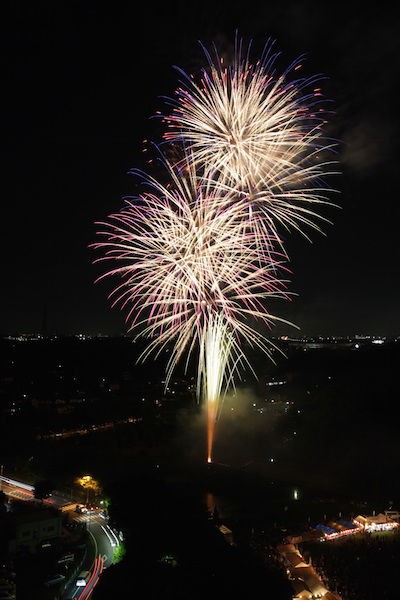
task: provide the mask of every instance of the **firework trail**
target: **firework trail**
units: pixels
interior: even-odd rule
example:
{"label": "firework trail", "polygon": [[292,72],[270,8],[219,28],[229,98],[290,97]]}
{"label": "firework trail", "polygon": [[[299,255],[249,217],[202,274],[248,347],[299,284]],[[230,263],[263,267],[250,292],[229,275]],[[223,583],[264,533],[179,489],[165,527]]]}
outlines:
{"label": "firework trail", "polygon": [[167,382],[181,357],[186,353],[186,364],[195,351],[198,355],[197,391],[206,403],[208,427],[208,461],[211,461],[215,425],[221,405],[221,395],[248,362],[243,349],[243,342],[270,354],[271,344],[256,328],[256,321],[270,327],[278,318],[269,314],[266,303],[271,297],[289,299],[283,278],[287,257],[281,232],[296,230],[308,238],[308,227],[320,231],[319,222],[327,220],[316,211],[329,202],[326,176],[334,174],[332,157],[336,143],[325,137],[323,130],[329,112],[319,84],[322,76],[303,77],[299,75],[302,59],[295,60],[282,74],[276,73],[278,55],[268,41],[259,61],[250,62],[250,44],[245,49],[241,40],[236,39],[233,60],[227,67],[215,49],[215,58],[203,47],[207,62],[198,80],[179,69],[181,81],[174,98],[168,100],[172,112],[162,116],[166,129],[163,142],[173,160],[164,162],[167,183],[163,184],[151,176],[138,172],[146,191],[127,202],[125,208],[102,224],[101,241],[93,245],[103,253],[99,261],[111,261],[113,267],[102,276],[115,276],[122,279],[111,295],[113,302],[128,310],[127,321],[137,337],[149,338],[149,343],[141,358],[160,353],[173,343],[167,367]]}
{"label": "firework trail", "polygon": [[251,323],[260,319],[269,327],[278,319],[267,312],[264,301],[268,298],[288,298],[284,281],[275,275],[285,269],[281,256],[272,247],[272,241],[261,250],[254,235],[262,215],[254,211],[250,223],[246,201],[234,198],[226,186],[198,179],[192,162],[188,159],[184,172],[165,161],[169,182],[164,185],[150,176],[140,174],[147,191],[128,201],[122,211],[109,217],[97,234],[104,239],[93,246],[103,252],[98,261],[111,261],[113,267],[99,278],[116,275],[122,280],[111,294],[114,304],[129,309],[127,315],[130,330],[151,340],[140,358],[145,360],[153,351],[157,355],[173,341],[174,345],[167,367],[167,382],[185,351],[188,359],[196,347],[199,354],[197,383],[199,397],[202,389],[208,410],[208,457],[210,461],[214,426],[218,415],[222,387],[228,385],[247,361],[242,349],[241,340],[270,354],[271,344]]}

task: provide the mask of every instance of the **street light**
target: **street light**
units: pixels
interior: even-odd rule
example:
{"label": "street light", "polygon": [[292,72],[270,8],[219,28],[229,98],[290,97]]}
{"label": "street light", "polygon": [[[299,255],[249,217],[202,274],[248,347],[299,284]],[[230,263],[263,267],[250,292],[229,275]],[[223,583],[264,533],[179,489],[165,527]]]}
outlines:
{"label": "street light", "polygon": [[89,498],[89,489],[91,488],[91,484],[92,478],[90,475],[86,475],[76,479],[76,482],[86,490],[86,504],[88,504]]}
{"label": "street light", "polygon": [[86,504],[88,504],[89,500],[89,490],[93,490],[95,494],[95,495],[100,491],[101,487],[99,483],[99,482],[89,475],[84,475],[86,476],[79,477],[76,479],[76,483],[77,483],[85,489],[86,489]]}

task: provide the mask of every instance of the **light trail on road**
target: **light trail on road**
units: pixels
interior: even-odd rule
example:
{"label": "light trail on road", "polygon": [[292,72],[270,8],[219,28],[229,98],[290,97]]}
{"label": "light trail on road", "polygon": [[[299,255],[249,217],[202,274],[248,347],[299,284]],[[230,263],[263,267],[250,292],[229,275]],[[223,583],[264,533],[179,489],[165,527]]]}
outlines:
{"label": "light trail on road", "polygon": [[93,570],[87,583],[85,587],[81,588],[79,595],[73,597],[78,600],[87,600],[90,598],[93,591],[99,580],[101,574],[104,568],[104,556],[97,556],[94,562]]}

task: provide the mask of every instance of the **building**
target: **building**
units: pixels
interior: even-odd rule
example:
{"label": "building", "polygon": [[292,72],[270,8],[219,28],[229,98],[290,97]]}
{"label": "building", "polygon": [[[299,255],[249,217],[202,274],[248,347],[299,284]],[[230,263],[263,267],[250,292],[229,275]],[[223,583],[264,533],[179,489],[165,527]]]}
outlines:
{"label": "building", "polygon": [[385,516],[386,516],[395,521],[400,522],[400,511],[392,510],[385,510]]}
{"label": "building", "polygon": [[385,514],[379,513],[378,515],[368,516],[367,517],[360,515],[355,518],[354,522],[358,524],[366,531],[372,532],[375,531],[381,531],[390,530],[400,526],[400,524]]}
{"label": "building", "polygon": [[9,513],[8,517],[10,521],[8,529],[9,533],[8,551],[11,556],[22,552],[34,553],[52,540],[61,537],[62,531],[62,517],[58,512],[48,508],[44,509],[29,506],[30,509],[15,513]]}
{"label": "building", "polygon": [[277,550],[285,567],[291,583],[293,591],[293,600],[313,600],[317,598],[325,600],[341,600],[340,596],[334,594],[328,590],[322,581],[314,567],[305,560],[294,544],[282,544],[277,546]]}
{"label": "building", "polygon": [[227,543],[229,543],[231,546],[233,543],[233,534],[231,530],[226,526],[222,524],[217,527],[220,532],[223,536]]}

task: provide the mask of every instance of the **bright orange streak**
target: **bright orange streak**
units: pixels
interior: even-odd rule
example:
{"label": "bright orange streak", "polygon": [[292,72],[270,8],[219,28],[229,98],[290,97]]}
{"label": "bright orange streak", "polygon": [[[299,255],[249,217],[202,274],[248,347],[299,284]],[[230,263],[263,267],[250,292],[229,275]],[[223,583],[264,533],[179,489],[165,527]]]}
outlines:
{"label": "bright orange streak", "polygon": [[208,457],[207,462],[210,463],[212,462],[212,450],[215,431],[216,420],[217,416],[217,402],[215,401],[207,404],[207,410],[208,411],[207,418],[207,441]]}

